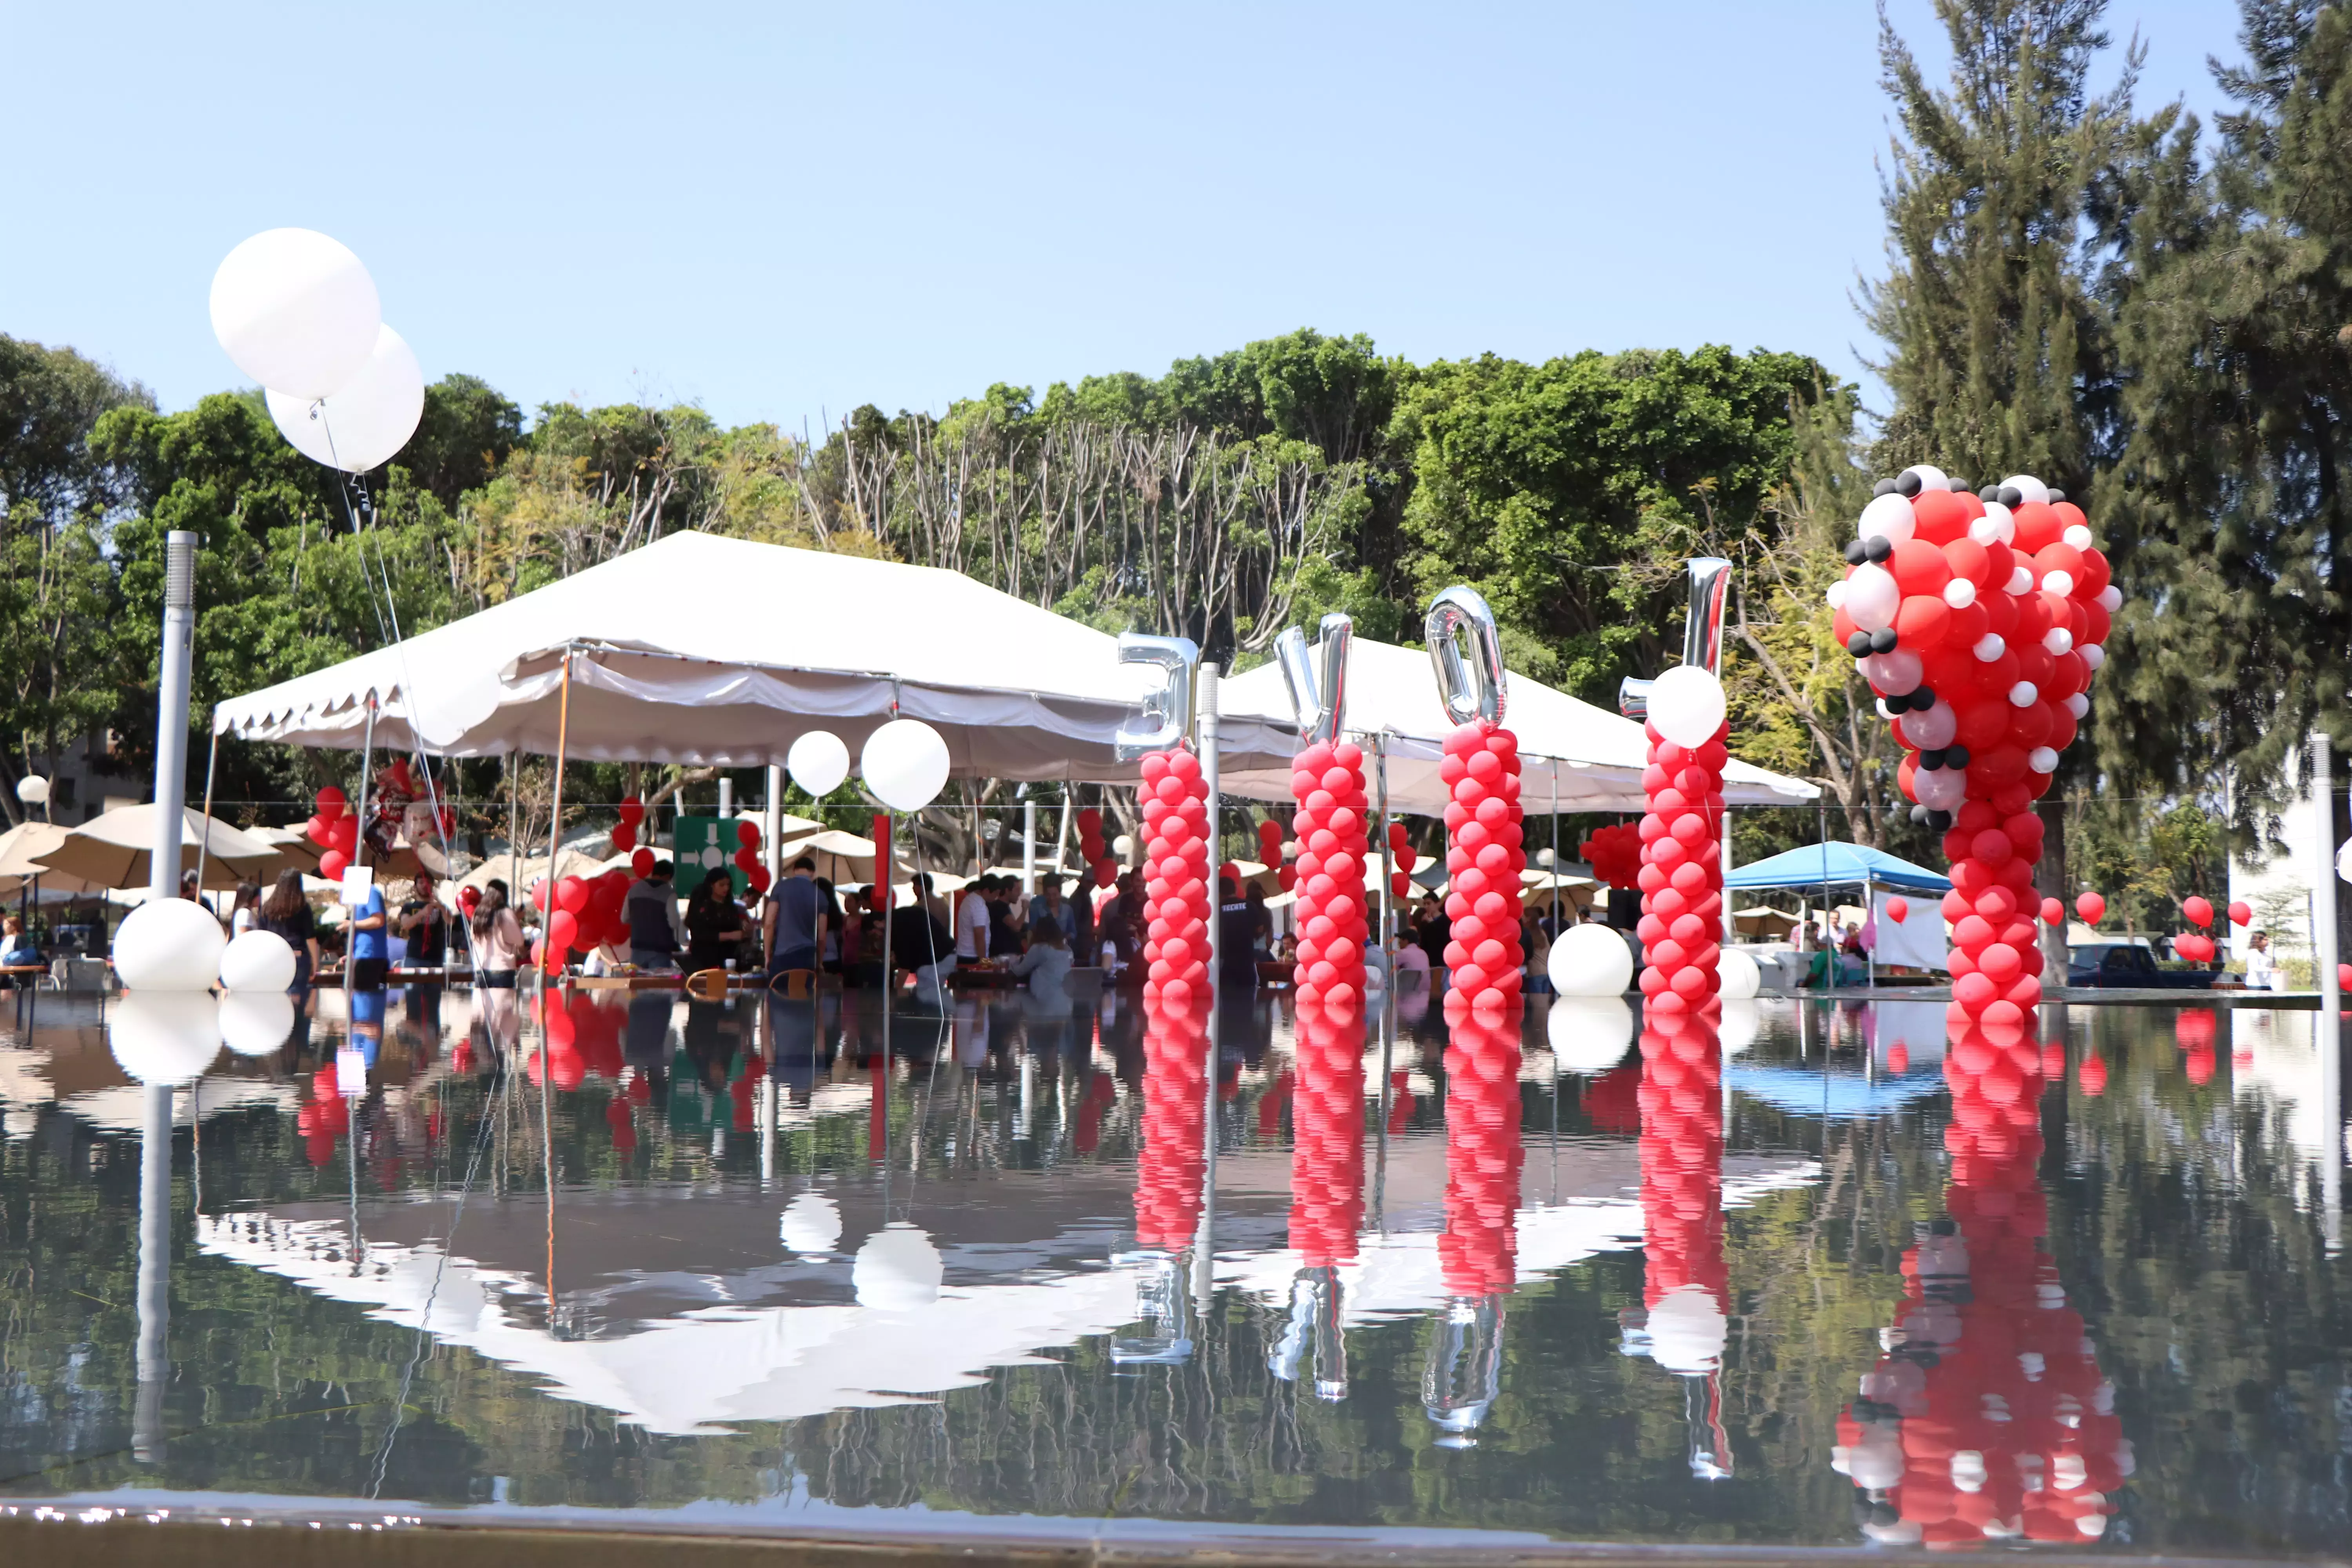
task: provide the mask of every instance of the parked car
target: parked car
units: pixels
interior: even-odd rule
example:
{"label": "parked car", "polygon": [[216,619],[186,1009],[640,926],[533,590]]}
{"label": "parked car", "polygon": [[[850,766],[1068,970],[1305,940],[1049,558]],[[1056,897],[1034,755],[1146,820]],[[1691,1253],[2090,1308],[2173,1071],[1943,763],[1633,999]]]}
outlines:
{"label": "parked car", "polygon": [[2074,987],[2210,990],[2220,971],[2208,969],[2169,970],[2159,967],[2151,950],[2144,941],[2079,944],[2069,948],[2068,984]]}

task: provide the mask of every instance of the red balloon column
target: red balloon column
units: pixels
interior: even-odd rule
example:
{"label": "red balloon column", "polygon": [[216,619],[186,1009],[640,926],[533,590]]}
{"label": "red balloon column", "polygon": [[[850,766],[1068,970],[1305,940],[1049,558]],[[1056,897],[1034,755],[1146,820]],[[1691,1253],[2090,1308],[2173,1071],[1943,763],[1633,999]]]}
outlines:
{"label": "red balloon column", "polygon": [[2061,753],[2074,740],[2119,595],[2081,509],[2027,475],[1971,495],[1932,467],[1919,466],[1879,485],[1846,552],[1850,573],[1831,589],[1834,635],[1855,658],[1905,753],[1896,776],[1915,816],[1943,832],[1955,885],[1942,911],[1953,924],[1954,1019],[2018,1028],[2042,994],[2033,870],[2043,843],[2033,803],[2046,793]]}
{"label": "red balloon column", "polygon": [[1145,996],[1161,999],[1179,1010],[1195,999],[1205,1002],[1212,996],[1208,969],[1211,905],[1206,880],[1209,821],[1206,785],[1199,758],[1187,749],[1148,753],[1141,760],[1141,794],[1148,842],[1145,959],[1148,964]]}
{"label": "red balloon column", "polygon": [[1664,738],[1654,721],[1645,727],[1650,747],[1643,780],[1648,809],[1637,831],[1643,847],[1637,883],[1643,892],[1643,916],[1636,931],[1643,945],[1644,967],[1638,980],[1647,1012],[1663,1016],[1693,1010],[1709,1001],[1719,989],[1719,936],[1722,929],[1723,881],[1720,845],[1723,816],[1722,773],[1728,762],[1727,723],[1705,744],[1687,748]]}
{"label": "red balloon column", "polygon": [[1147,995],[1144,1005],[1143,1145],[1139,1158],[1135,1197],[1138,1243],[1142,1247],[1174,1252],[1192,1244],[1202,1206],[1205,1156],[1208,999],[1191,996],[1180,1005],[1160,995]]}
{"label": "red balloon column", "polygon": [[1424,1409],[1445,1433],[1436,1440],[1443,1446],[1467,1447],[1499,1391],[1506,1298],[1514,1288],[1522,1161],[1518,1023],[1475,1008],[1452,1026],[1444,1057],[1447,1164],[1445,1226],[1437,1245],[1448,1300],[1430,1344],[1423,1384]]}
{"label": "red balloon column", "polygon": [[1364,947],[1369,932],[1365,883],[1369,805],[1359,745],[1314,742],[1296,756],[1292,782],[1297,808],[1292,829],[1300,848],[1295,865],[1299,934],[1296,991],[1302,1011],[1318,1003],[1337,1013],[1359,1007],[1364,995]]}
{"label": "red balloon column", "polygon": [[1364,1022],[1357,1009],[1301,1002],[1297,1014],[1297,1079],[1292,1099],[1294,1144],[1289,1240],[1307,1268],[1332,1268],[1353,1260],[1363,1213],[1364,1074]]}
{"label": "red balloon column", "polygon": [[1446,864],[1452,886],[1446,902],[1452,934],[1444,956],[1450,976],[1444,1006],[1448,1022],[1456,1025],[1473,1009],[1495,1015],[1516,1011],[1522,989],[1521,878],[1526,867],[1519,757],[1514,731],[1483,719],[1461,726],[1446,738],[1440,776],[1453,794],[1444,816],[1451,837]]}
{"label": "red balloon column", "polygon": [[1724,1143],[1721,1046],[1711,1008],[1659,1009],[1654,1004],[1645,1008],[1639,1088],[1641,1194],[1644,1223],[1644,1317],[1633,1344],[1668,1371],[1694,1382],[1687,1458],[1695,1476],[1714,1480],[1732,1474],[1731,1450],[1722,1418],[1722,1358],[1727,1333],[1729,1290],[1725,1251],[1722,1172]]}
{"label": "red balloon column", "polygon": [[1903,1258],[1906,1301],[1885,1338],[1889,1349],[1861,1381],[1860,1395],[1841,1418],[1832,1463],[1867,1494],[1873,1508],[1864,1531],[1878,1542],[1953,1548],[2016,1538],[2077,1544],[2102,1537],[2115,1507],[2109,1498],[2134,1467],[2082,1317],[2067,1307],[2053,1261],[2039,1242],[2047,1233],[2045,1199],[2037,1180],[2042,1063],[2033,1041],[1969,1029],[1953,1045],[1945,1061],[1953,1110],[1945,1138],[1952,1161],[1944,1219]]}

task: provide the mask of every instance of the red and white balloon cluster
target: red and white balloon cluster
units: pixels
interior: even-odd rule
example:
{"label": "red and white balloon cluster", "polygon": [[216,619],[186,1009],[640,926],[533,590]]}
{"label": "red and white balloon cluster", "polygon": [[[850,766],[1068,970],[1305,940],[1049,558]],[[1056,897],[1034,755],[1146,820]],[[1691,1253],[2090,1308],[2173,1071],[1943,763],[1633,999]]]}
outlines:
{"label": "red and white balloon cluster", "polygon": [[340,881],[356,850],[359,825],[357,816],[351,812],[346,795],[338,786],[328,785],[316,795],[314,813],[306,826],[306,837],[324,850],[319,860],[319,875],[329,881]]}
{"label": "red and white balloon cluster", "polygon": [[[1721,775],[1728,762],[1727,727],[1717,707],[1711,732],[1683,727],[1681,741],[1665,732],[1654,712],[1648,723],[1649,761],[1643,775],[1647,809],[1637,831],[1642,845],[1637,883],[1643,893],[1643,914],[1636,931],[1643,945],[1644,966],[1638,982],[1648,1013],[1669,1016],[1702,1006],[1718,993],[1723,893],[1720,837],[1724,809]],[[1698,744],[1685,743],[1696,734]]]}
{"label": "red and white balloon cluster", "polygon": [[1143,1146],[1138,1159],[1135,1199],[1139,1246],[1173,1252],[1192,1244],[1201,1211],[1205,1155],[1208,997],[1203,994],[1176,1004],[1159,994],[1147,994],[1144,1005]]}
{"label": "red and white balloon cluster", "polygon": [[2032,865],[2042,847],[2032,804],[2047,792],[2061,753],[2074,739],[2120,595],[2080,508],[2032,476],[2018,475],[1976,493],[1925,464],[1880,483],[1846,552],[1850,572],[1830,589],[1834,634],[1855,658],[1906,755],[1897,780],[1916,818],[1944,832],[1956,881],[1944,912],[1955,924],[1955,1009],[1968,1018],[2013,1026],[2039,999],[2041,960],[2032,937]]}
{"label": "red and white balloon cluster", "polygon": [[619,819],[611,835],[612,847],[616,854],[630,854],[631,869],[639,879],[648,875],[656,862],[656,858],[651,848],[639,846],[639,837],[646,808],[642,799],[635,796],[625,798],[619,803],[617,813]]}
{"label": "red and white balloon cluster", "polygon": [[1148,845],[1146,895],[1146,999],[1159,998],[1179,1009],[1195,998],[1210,997],[1208,923],[1212,911],[1207,879],[1209,816],[1206,784],[1199,758],[1186,748],[1149,753],[1141,759],[1141,795]]}
{"label": "red and white balloon cluster", "polygon": [[541,958],[542,967],[551,972],[562,969],[574,950],[585,952],[608,944],[626,947],[631,931],[623,910],[632,874],[616,867],[591,879],[568,875],[556,881],[553,895],[555,909],[549,916]]}
{"label": "red and white balloon cluster", "polygon": [[1444,1006],[1450,1023],[1473,1010],[1497,1016],[1518,1005],[1522,988],[1521,879],[1526,865],[1518,746],[1513,731],[1482,719],[1460,726],[1446,737],[1440,775],[1453,795],[1444,815],[1449,832],[1447,916],[1453,924],[1444,959],[1450,973]]}
{"label": "red and white balloon cluster", "polygon": [[1295,867],[1300,934],[1297,950],[1297,994],[1302,1009],[1316,1003],[1336,1013],[1359,1007],[1364,995],[1364,947],[1369,932],[1365,883],[1369,805],[1362,769],[1363,751],[1352,742],[1318,742],[1302,750],[1295,759],[1292,784],[1297,808],[1292,826],[1299,849]]}

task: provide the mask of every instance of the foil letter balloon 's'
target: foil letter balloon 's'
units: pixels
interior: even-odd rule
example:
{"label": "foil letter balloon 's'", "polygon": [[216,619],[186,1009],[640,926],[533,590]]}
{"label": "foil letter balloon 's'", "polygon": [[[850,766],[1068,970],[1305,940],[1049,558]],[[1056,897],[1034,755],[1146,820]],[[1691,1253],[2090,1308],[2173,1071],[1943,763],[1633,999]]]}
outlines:
{"label": "foil letter balloon 's'", "polygon": [[1164,671],[1161,690],[1145,700],[1139,718],[1143,728],[1122,726],[1114,737],[1115,756],[1121,761],[1133,761],[1148,753],[1167,750],[1181,742],[1192,721],[1193,672],[1200,658],[1197,644],[1187,638],[1123,632],[1118,640],[1119,663],[1153,665]]}

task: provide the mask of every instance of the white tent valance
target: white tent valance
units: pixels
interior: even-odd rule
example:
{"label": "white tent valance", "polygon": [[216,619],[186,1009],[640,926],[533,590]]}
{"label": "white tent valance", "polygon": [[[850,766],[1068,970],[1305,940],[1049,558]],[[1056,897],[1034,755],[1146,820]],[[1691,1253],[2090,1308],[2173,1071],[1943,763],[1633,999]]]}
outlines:
{"label": "white tent valance", "polygon": [[[1561,812],[1642,811],[1646,804],[1641,778],[1648,757],[1643,726],[1518,674],[1507,671],[1505,724],[1517,735],[1522,760],[1522,804],[1529,816],[1549,813],[1556,795]],[[1444,740],[1454,727],[1444,710],[1427,653],[1358,637],[1352,637],[1347,670],[1345,729],[1351,736],[1381,738],[1386,755],[1391,809],[1411,815],[1442,815],[1450,795],[1439,775]],[[1225,726],[1296,730],[1287,691],[1278,666],[1269,664],[1223,682],[1220,706]],[[1792,805],[1812,801],[1820,791],[1811,784],[1735,761],[1726,769],[1724,795],[1730,805]],[[1269,767],[1229,758],[1220,782],[1223,793],[1265,801],[1291,800],[1290,772],[1286,760]]]}
{"label": "white tent valance", "polygon": [[378,745],[462,756],[556,752],[564,650],[572,650],[567,753],[576,759],[742,766],[781,763],[800,733],[830,729],[856,752],[868,732],[895,715],[920,719],[941,731],[958,773],[1025,780],[1133,777],[1112,755],[1113,735],[1157,687],[1158,672],[1118,662],[1116,638],[953,572],[682,531],[501,605],[382,649],[217,705],[216,734],[339,749],[359,748],[373,696]]}

